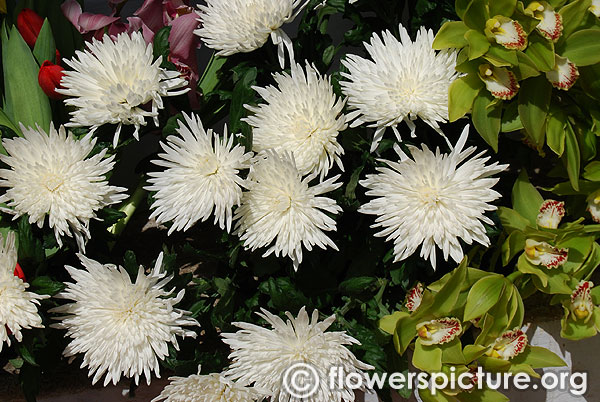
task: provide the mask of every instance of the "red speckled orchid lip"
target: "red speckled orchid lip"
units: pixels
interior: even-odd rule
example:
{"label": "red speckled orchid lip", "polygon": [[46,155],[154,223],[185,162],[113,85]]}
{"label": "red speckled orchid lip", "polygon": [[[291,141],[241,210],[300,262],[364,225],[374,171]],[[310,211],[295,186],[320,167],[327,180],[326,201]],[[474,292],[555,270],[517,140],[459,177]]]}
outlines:
{"label": "red speckled orchid lip", "polygon": [[462,332],[462,327],[460,322],[458,319],[449,317],[423,322],[416,325],[417,332],[421,342],[424,345],[443,344],[451,341]]}
{"label": "red speckled orchid lip", "polygon": [[565,263],[568,257],[568,249],[560,249],[545,242],[541,242],[531,239],[527,239],[525,247],[525,256],[530,263],[534,265],[542,265],[548,268],[557,268]]}
{"label": "red speckled orchid lip", "polygon": [[524,50],[528,45],[527,35],[519,22],[510,19],[504,16],[498,15],[486,21],[486,34],[494,39],[499,44],[509,50]]}
{"label": "red speckled orchid lip", "polygon": [[571,295],[569,309],[576,319],[583,319],[586,323],[592,316],[594,306],[591,294],[591,288],[595,285],[590,281],[581,281]]}
{"label": "red speckled orchid lip", "polygon": [[565,214],[564,202],[552,200],[545,200],[542,204],[539,211],[536,222],[539,227],[550,229],[557,229],[561,220]]}
{"label": "red speckled orchid lip", "polygon": [[511,331],[507,331],[497,338],[491,348],[486,354],[489,356],[505,360],[509,360],[513,358],[524,351],[528,343],[527,335],[521,329],[514,329]]}
{"label": "red speckled orchid lip", "polygon": [[413,312],[413,311],[417,310],[421,303],[423,295],[423,286],[420,282],[408,292],[405,305],[409,312]]}
{"label": "red speckled orchid lip", "polygon": [[510,100],[518,93],[519,85],[516,77],[512,72],[505,68],[497,67],[487,64],[482,64],[479,68],[479,76],[485,84],[488,91],[496,98],[504,100]]}
{"label": "red speckled orchid lip", "polygon": [[569,90],[575,83],[579,76],[578,68],[567,58],[556,55],[555,58],[555,65],[553,69],[545,73],[547,78],[555,88],[563,90]]}
{"label": "red speckled orchid lip", "polygon": [[547,39],[556,42],[562,34],[563,28],[562,17],[559,13],[555,12],[553,7],[548,3],[544,1],[533,1],[525,10],[526,14],[540,21],[536,28],[539,33]]}

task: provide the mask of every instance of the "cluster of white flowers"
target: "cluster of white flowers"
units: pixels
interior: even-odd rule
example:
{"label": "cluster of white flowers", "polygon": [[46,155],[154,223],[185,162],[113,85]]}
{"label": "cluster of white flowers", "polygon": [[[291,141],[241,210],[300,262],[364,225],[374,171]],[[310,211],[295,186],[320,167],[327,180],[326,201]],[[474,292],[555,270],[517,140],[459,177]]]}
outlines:
{"label": "cluster of white flowers", "polygon": [[[336,166],[343,172],[343,148],[338,138],[345,129],[365,124],[375,129],[371,152],[376,150],[386,128],[391,127],[401,142],[398,126],[404,120],[415,138],[417,117],[443,135],[440,125],[448,120],[448,88],[456,77],[456,53],[432,50],[433,32],[421,28],[414,42],[402,25],[399,40],[388,31],[374,35],[365,47],[372,60],[350,54],[342,63],[348,70],[341,85],[345,99],[336,95],[330,79],[307,61],[304,67],[294,61],[292,42],[281,26],[294,20],[308,0],[209,0],[197,11],[200,27],[194,32],[221,56],[254,51],[273,39],[283,68],[287,47],[292,71],[272,74],[274,85],[252,87],[262,99],[258,105],[243,105],[252,114],[243,120],[252,127],[251,152],[236,142],[238,134],[205,130],[199,116],[184,114],[175,134],[161,142],[163,151],[153,162],[160,170],[149,174],[147,190],[155,192],[150,219],[171,224],[168,233],[184,231],[214,215],[215,224],[238,235],[246,250],[266,249],[264,255],[288,257],[297,271],[303,258],[303,250],[338,248],[326,232],[336,231],[336,217],[343,209],[327,195],[340,187],[339,174],[327,177]],[[1,210],[43,227],[46,217],[60,247],[65,236],[75,237],[81,253],[91,238],[89,223],[100,209],[125,199],[124,188],[109,185],[107,178],[115,163],[107,148],[94,153],[93,131],[105,124],[116,124],[113,145],[116,149],[123,124],[134,126],[134,138],[150,116],[158,127],[158,111],[164,107],[162,97],[185,94],[187,83],[178,73],[161,68],[161,57],[154,60],[152,47],[138,31],[92,41],[70,61],[58,92],[69,97],[63,102],[73,108],[68,126],[92,128],[82,139],[52,126],[47,130],[21,127],[23,137],[1,140],[7,154],[0,157],[7,169],[0,169],[0,186],[8,189],[0,196]],[[458,263],[464,255],[460,242],[490,245],[482,223],[493,224],[484,213],[496,209],[491,203],[501,195],[492,189],[505,165],[492,164],[472,147],[466,148],[468,126],[450,153],[432,152],[424,145],[410,148],[410,157],[396,145],[400,161],[388,161],[360,182],[374,198],[358,211],[376,216],[377,235],[394,241],[395,261],[404,260],[421,246],[421,254],[435,269],[437,248]],[[122,376],[150,381],[152,372],[159,377],[159,361],[167,357],[169,343],[177,349],[177,337],[196,337],[196,333],[183,327],[199,325],[187,312],[173,307],[183,299],[184,289],[175,295],[164,289],[172,278],[162,270],[162,252],[149,274],[141,266],[134,283],[123,267],[105,265],[79,254],[83,269],[66,266],[74,282],[56,297],[72,301],[50,310],[60,315],[54,327],[66,330],[71,341],[63,354],[69,358],[81,354],[94,384],[105,375],[104,384],[117,383]],[[361,362],[345,347],[359,342],[342,332],[325,332],[335,320],[334,315],[320,322],[317,310],[311,320],[303,307],[296,318],[287,312],[288,322],[264,310],[260,316],[272,326],[272,330],[246,323],[233,323],[242,330],[222,336],[231,349],[232,364],[224,373],[171,378],[172,382],[155,401],[247,401],[268,398],[284,402],[299,400],[282,387],[282,377],[294,363],[310,364],[324,383],[330,366],[343,367],[345,373],[360,373],[373,367]],[[22,340],[21,329],[43,326],[36,306],[44,296],[25,291],[29,285],[12,273],[17,260],[13,235],[8,236],[5,246],[0,244],[0,351],[10,331],[18,342]],[[354,401],[352,389],[330,390],[320,387],[314,401]],[[346,103],[352,111],[344,115]]]}

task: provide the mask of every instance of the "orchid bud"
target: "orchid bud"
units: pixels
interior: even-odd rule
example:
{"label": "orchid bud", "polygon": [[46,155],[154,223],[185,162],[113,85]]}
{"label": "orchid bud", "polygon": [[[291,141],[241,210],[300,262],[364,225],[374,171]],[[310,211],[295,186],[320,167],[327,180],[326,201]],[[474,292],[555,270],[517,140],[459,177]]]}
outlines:
{"label": "orchid bud", "polygon": [[33,48],[42,27],[44,20],[34,11],[28,8],[24,8],[19,14],[17,18],[17,27],[21,35],[25,41],[29,46]]}
{"label": "orchid bud", "polygon": [[64,75],[64,71],[62,67],[51,62],[46,59],[42,65],[39,71],[38,77],[38,81],[40,86],[46,95],[50,98],[56,100],[62,99],[64,97],[62,95],[56,92],[56,88],[62,88],[61,84],[61,80]]}

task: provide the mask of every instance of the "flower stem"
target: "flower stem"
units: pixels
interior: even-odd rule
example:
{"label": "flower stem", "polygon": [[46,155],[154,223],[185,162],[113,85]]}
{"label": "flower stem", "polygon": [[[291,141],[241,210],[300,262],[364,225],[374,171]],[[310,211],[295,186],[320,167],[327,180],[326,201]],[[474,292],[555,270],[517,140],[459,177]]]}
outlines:
{"label": "flower stem", "polygon": [[507,276],[507,279],[513,283],[515,283],[516,280],[520,278],[524,275],[523,272],[518,271],[514,271],[514,272]]}
{"label": "flower stem", "polygon": [[117,236],[121,234],[127,225],[132,216],[135,212],[140,203],[146,198],[147,192],[143,187],[145,185],[145,181],[143,178],[138,185],[136,189],[129,199],[124,202],[118,210],[125,213],[125,217],[122,218],[109,228],[108,231],[112,234]]}

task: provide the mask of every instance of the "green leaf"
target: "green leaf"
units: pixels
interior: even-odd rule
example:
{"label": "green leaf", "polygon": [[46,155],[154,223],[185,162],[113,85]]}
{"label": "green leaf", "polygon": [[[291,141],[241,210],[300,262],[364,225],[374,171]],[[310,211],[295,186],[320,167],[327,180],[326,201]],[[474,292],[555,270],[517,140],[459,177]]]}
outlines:
{"label": "green leaf", "polygon": [[32,290],[39,294],[48,295],[53,296],[64,290],[65,286],[62,282],[56,281],[51,278],[47,276],[38,276],[31,282],[31,286]]}
{"label": "green leaf", "polygon": [[555,64],[555,57],[554,46],[552,42],[547,40],[536,33],[529,36],[529,43],[528,47],[525,51],[525,53],[535,64],[540,71],[546,72],[552,70]]}
{"label": "green leaf", "polygon": [[481,32],[484,31],[486,22],[489,18],[489,14],[487,10],[487,0],[471,0],[465,11],[465,12],[462,18],[466,26],[472,29],[475,29]]}
{"label": "green leaf", "polygon": [[525,274],[530,274],[540,281],[542,287],[546,287],[548,284],[548,276],[544,270],[545,269],[542,265],[541,267],[533,265],[529,262],[523,253],[519,258],[517,264],[517,269]]}
{"label": "green leaf", "polygon": [[502,103],[497,101],[489,92],[483,91],[474,101],[472,111],[472,120],[475,127],[481,136],[493,149],[496,153],[498,150],[498,137],[501,125]]}
{"label": "green leaf", "polygon": [[538,191],[529,181],[526,170],[523,169],[519,175],[512,189],[512,201],[513,207],[518,213],[529,221],[535,228],[540,207],[544,200],[540,193]]}
{"label": "green leaf", "polygon": [[540,72],[535,62],[528,56],[522,52],[517,52],[518,65],[514,68],[513,72],[516,74],[518,80],[522,81],[528,78],[533,77],[540,75]]}
{"label": "green leaf", "polygon": [[501,359],[486,356],[482,356],[478,359],[482,366],[484,370],[492,372],[501,372],[506,371],[511,367],[511,362]]}
{"label": "green leaf", "polygon": [[219,78],[218,75],[222,67],[228,59],[225,57],[220,57],[213,53],[210,60],[208,65],[199,81],[198,87],[204,95],[208,94],[214,90],[217,86],[219,82]]}
{"label": "green leaf", "polygon": [[509,235],[505,241],[502,245],[502,263],[504,267],[519,253],[523,251],[526,239],[525,234],[520,231],[513,231]]}
{"label": "green leaf", "polygon": [[524,128],[522,123],[518,114],[518,102],[514,101],[507,104],[504,108],[503,114],[502,116],[501,131],[506,133],[515,131],[520,130]]}
{"label": "green leaf", "polygon": [[528,345],[523,352],[516,356],[511,361],[512,364],[526,364],[535,369],[550,367],[562,367],[568,365],[559,356],[547,349],[542,347]]}
{"label": "green leaf", "polygon": [[489,2],[489,12],[491,16],[502,15],[507,17],[511,17],[515,10],[517,4],[517,0],[494,0]]}
{"label": "green leaf", "polygon": [[452,122],[457,120],[470,112],[474,101],[484,84],[483,83],[476,74],[471,74],[457,79],[450,85],[449,92],[449,120]]}
{"label": "green leaf", "polygon": [[562,158],[564,164],[567,170],[570,183],[575,190],[579,190],[579,178],[581,159],[580,150],[576,136],[570,123],[567,123],[565,133],[566,134],[565,141],[565,153]]}
{"label": "green leaf", "polygon": [[546,140],[547,144],[553,152],[559,156],[563,155],[565,144],[566,135],[565,128],[567,120],[565,115],[561,110],[553,108],[547,118],[546,131]]}
{"label": "green leaf", "polygon": [[39,367],[38,366],[40,365],[36,362],[35,358],[31,352],[24,343],[19,343],[18,346],[19,353],[22,359],[26,362],[33,366]]}
{"label": "green leaf", "polygon": [[[509,232],[516,231],[524,231],[527,226],[533,224],[528,219],[523,216],[513,209],[508,208],[504,207],[499,207],[497,212],[503,227]],[[536,218],[537,220],[537,213]],[[514,193],[514,187],[513,190]]]}
{"label": "green leaf", "polygon": [[493,65],[497,67],[509,67],[517,65],[519,62],[516,50],[509,50],[503,47],[496,44],[497,45],[491,45],[488,52],[484,58],[490,62]]}
{"label": "green leaf", "polygon": [[571,2],[563,7],[558,12],[562,16],[563,26],[563,37],[568,38],[583,22],[588,15],[592,0],[577,0]]}
{"label": "green leaf", "polygon": [[447,282],[435,296],[434,301],[426,311],[429,312],[437,317],[443,317],[451,313],[455,309],[461,289],[461,285],[466,282],[467,264],[467,258],[465,257],[457,269],[451,272]]}
{"label": "green leaf", "polygon": [[584,167],[583,178],[593,181],[600,181],[600,162],[598,161],[593,161]]}
{"label": "green leaf", "polygon": [[378,325],[381,330],[391,335],[393,335],[395,331],[397,324],[398,320],[402,317],[407,317],[411,315],[409,313],[400,311],[396,311],[390,315],[387,315],[381,318]]}
{"label": "green leaf", "polygon": [[255,98],[255,94],[252,86],[256,84],[257,70],[256,66],[246,70],[241,77],[236,83],[232,95],[232,99],[230,108],[229,119],[232,134],[233,133],[239,133],[243,131],[246,149],[250,149],[252,144],[252,130],[243,130],[249,126],[240,120],[248,114],[243,104],[250,104],[254,102]]}
{"label": "green leaf", "polygon": [[416,335],[417,335],[416,326],[419,322],[413,317],[409,315],[404,315],[399,317],[396,324],[396,328],[394,332],[393,339],[393,343],[396,350],[398,354],[403,355],[406,350]]}
{"label": "green leaf", "polygon": [[439,372],[442,367],[442,351],[439,345],[423,345],[419,338],[415,344],[415,348],[412,360],[412,364],[417,368],[423,371],[430,372]]}
{"label": "green leaf", "polygon": [[445,364],[451,364],[464,365],[468,363],[466,360],[462,350],[462,346],[461,342],[459,338],[456,338],[451,341],[442,345],[438,345],[442,351],[442,362]]}
{"label": "green leaf", "polygon": [[53,63],[57,62],[56,61],[56,48],[54,39],[49,21],[45,19],[37,39],[34,46],[33,53],[40,67],[44,61],[48,60]]}
{"label": "green leaf", "polygon": [[464,37],[469,28],[461,21],[448,21],[441,27],[436,36],[433,43],[433,49],[440,50],[448,48],[463,48],[467,43]]}
{"label": "green leaf", "polygon": [[465,360],[469,363],[477,359],[481,356],[483,356],[486,351],[487,351],[488,347],[483,345],[466,345],[464,348],[463,353]]}
{"label": "green leaf", "polygon": [[545,137],[545,121],[548,113],[552,91],[552,86],[543,76],[528,79],[522,83],[518,99],[518,109],[520,118],[529,136],[540,150],[543,145]]}
{"label": "green leaf", "polygon": [[171,31],[171,26],[165,26],[158,31],[154,36],[153,41],[153,53],[154,59],[159,59],[157,58],[162,57],[162,63],[166,62],[170,51],[170,47],[168,39]]}
{"label": "green leaf", "polygon": [[4,110],[15,124],[21,123],[28,127],[35,127],[38,123],[43,130],[49,131],[52,115],[49,100],[42,90],[38,83],[38,76],[39,68],[29,48],[14,26],[6,43],[2,43],[4,65],[5,101]]}
{"label": "green leaf", "polygon": [[600,62],[600,29],[584,29],[574,33],[565,40],[562,56],[567,58],[572,62],[578,66],[589,66]]}
{"label": "green leaf", "polygon": [[464,312],[463,321],[469,321],[482,316],[487,312],[497,303],[504,291],[506,281],[503,276],[490,276],[481,279],[472,287],[468,294]]}
{"label": "green leaf", "polygon": [[22,136],[21,130],[16,126],[4,112],[0,108],[0,126],[3,126],[8,128],[19,135]]}
{"label": "green leaf", "polygon": [[339,288],[340,292],[343,294],[355,295],[360,294],[366,291],[371,291],[376,289],[378,281],[377,278],[371,277],[354,277],[340,283]]}
{"label": "green leaf", "polygon": [[475,30],[471,29],[465,33],[464,37],[469,45],[468,49],[469,53],[469,60],[473,60],[483,55],[487,52],[490,47],[490,44],[486,36]]}

